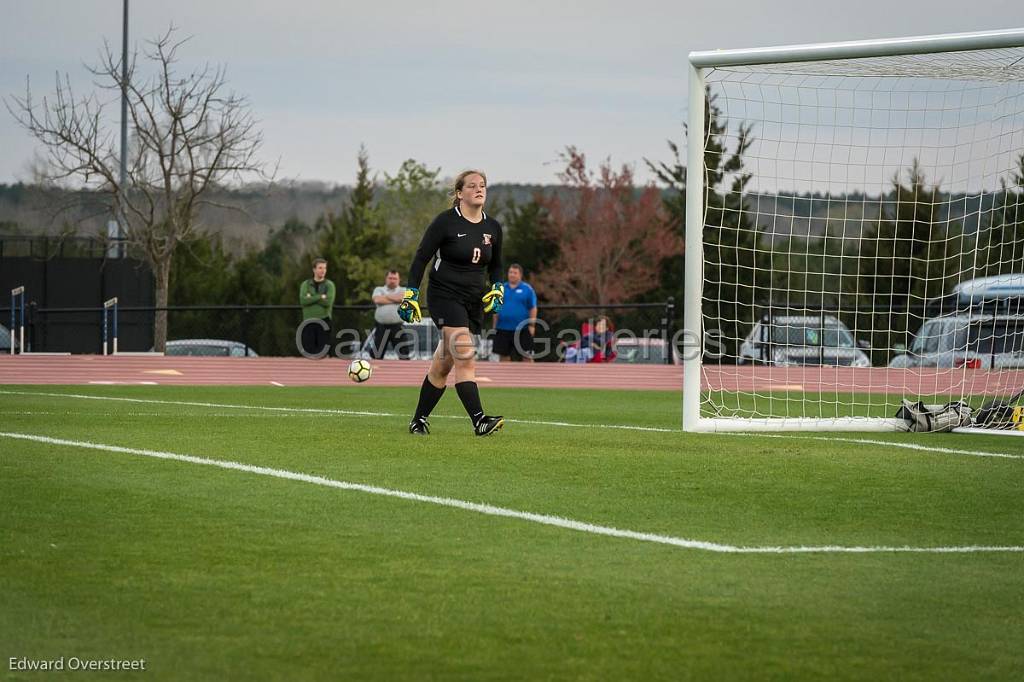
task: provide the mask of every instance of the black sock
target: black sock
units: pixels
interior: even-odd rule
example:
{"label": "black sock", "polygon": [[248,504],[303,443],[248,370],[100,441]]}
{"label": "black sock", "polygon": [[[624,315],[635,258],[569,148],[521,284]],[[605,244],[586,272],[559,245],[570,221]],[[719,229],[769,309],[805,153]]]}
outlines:
{"label": "black sock", "polygon": [[428,417],[441,398],[445,390],[445,387],[438,388],[430,382],[429,377],[425,377],[424,381],[421,387],[418,404],[415,412],[414,419],[424,418]]}
{"label": "black sock", "polygon": [[463,381],[455,384],[458,395],[472,421],[475,426],[483,415],[483,410],[481,404],[477,383],[474,381]]}

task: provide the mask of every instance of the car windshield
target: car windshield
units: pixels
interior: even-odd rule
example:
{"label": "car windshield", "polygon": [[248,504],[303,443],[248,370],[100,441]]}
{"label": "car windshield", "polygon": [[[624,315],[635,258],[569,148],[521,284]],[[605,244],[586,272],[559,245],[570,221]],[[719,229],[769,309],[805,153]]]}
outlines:
{"label": "car windshield", "polygon": [[805,323],[792,323],[772,325],[772,343],[791,346],[817,346],[847,348],[853,348],[855,344],[849,331],[832,323],[826,322],[823,329],[822,325]]}
{"label": "car windshield", "polygon": [[666,360],[665,346],[659,345],[636,345],[625,343],[621,340],[616,346],[617,356],[615,362],[638,364],[664,364]]}

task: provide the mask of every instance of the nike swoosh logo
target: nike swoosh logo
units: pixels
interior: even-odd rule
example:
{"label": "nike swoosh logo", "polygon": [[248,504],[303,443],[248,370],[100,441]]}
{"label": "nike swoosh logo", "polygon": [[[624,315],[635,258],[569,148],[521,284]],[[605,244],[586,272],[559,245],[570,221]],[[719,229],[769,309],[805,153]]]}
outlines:
{"label": "nike swoosh logo", "polygon": [[457,237],[461,238],[462,237],[467,236],[468,233],[459,233],[458,232]]}

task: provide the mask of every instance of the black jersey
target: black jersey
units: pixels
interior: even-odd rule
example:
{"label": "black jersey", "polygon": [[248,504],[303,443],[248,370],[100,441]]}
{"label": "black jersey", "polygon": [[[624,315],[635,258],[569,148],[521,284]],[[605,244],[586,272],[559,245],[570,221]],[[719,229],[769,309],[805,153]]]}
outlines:
{"label": "black jersey", "polygon": [[503,238],[501,225],[484,212],[482,221],[475,223],[465,219],[457,207],[439,214],[432,222],[421,241],[409,271],[408,286],[419,288],[424,271],[431,258],[437,256],[430,274],[430,291],[447,297],[465,301],[478,300],[487,290],[487,277],[493,283],[502,281],[501,247]]}

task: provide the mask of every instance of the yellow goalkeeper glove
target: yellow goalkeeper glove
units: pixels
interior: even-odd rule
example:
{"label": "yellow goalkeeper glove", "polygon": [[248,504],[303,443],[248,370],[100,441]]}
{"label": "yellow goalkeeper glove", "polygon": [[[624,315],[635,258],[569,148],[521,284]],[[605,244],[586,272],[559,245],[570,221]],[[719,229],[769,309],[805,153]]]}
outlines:
{"label": "yellow goalkeeper glove", "polygon": [[403,300],[398,307],[398,314],[401,319],[408,323],[418,322],[422,319],[419,303],[419,290],[416,288],[407,288],[404,294]]}
{"label": "yellow goalkeeper glove", "polygon": [[504,297],[504,289],[502,284],[496,282],[492,287],[482,298],[484,305],[484,312],[488,313],[492,312],[496,314],[499,313],[503,305]]}

